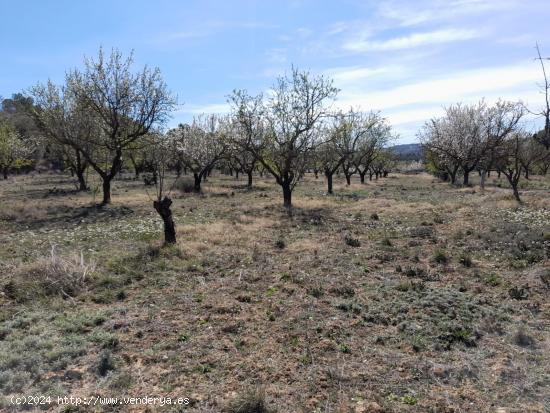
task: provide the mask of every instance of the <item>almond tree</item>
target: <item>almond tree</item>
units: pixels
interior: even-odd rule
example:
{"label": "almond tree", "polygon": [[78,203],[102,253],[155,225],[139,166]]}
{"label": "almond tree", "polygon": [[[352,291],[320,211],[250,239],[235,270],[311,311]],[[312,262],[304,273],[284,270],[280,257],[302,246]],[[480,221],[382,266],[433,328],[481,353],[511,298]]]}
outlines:
{"label": "almond tree", "polygon": [[247,176],[247,188],[252,188],[253,178],[253,173],[257,164],[257,160],[253,153],[248,150],[244,149],[240,146],[236,144],[233,141],[228,144],[227,159],[232,168],[235,169],[236,175],[237,180],[239,172],[245,173]]}
{"label": "almond tree", "polygon": [[266,131],[265,108],[263,95],[250,96],[246,90],[235,90],[228,98],[232,111],[231,133],[228,136],[232,153],[234,153],[235,161],[248,176],[248,187],[252,187],[252,174],[258,163],[257,153],[260,151]]}
{"label": "almond tree", "polygon": [[442,160],[453,181],[455,180],[456,171],[460,168],[463,174],[463,185],[469,185],[469,173],[481,165],[486,171],[487,165],[491,164],[492,154],[508,135],[516,129],[520,120],[524,114],[523,105],[519,102],[512,102],[498,101],[494,106],[490,107],[482,100],[479,104],[471,105],[456,104],[445,108],[445,117],[428,121],[418,135],[423,145]]}
{"label": "almond tree", "polygon": [[88,190],[85,173],[89,165],[85,151],[90,156],[95,154],[96,149],[92,143],[94,138],[101,133],[100,124],[98,120],[76,96],[71,83],[63,86],[58,86],[49,81],[44,85],[37,85],[30,90],[35,102],[36,108],[31,113],[36,125],[42,133],[45,140],[51,147],[56,148],[78,179],[79,190]]}
{"label": "almond tree", "polygon": [[[338,91],[333,85],[331,80],[292,68],[291,74],[279,77],[269,93],[269,97],[265,103],[264,113],[266,130],[262,135],[260,141],[251,145],[251,150],[254,155],[263,166],[275,179],[282,189],[283,193],[283,205],[289,209],[292,204],[292,194],[293,190],[305,172],[309,156],[319,143],[319,136],[318,129],[323,119],[329,112],[328,104],[336,95]],[[248,97],[247,101],[258,98]]]}
{"label": "almond tree", "polygon": [[101,133],[93,136],[89,141],[94,150],[90,151],[88,146],[82,146],[78,140],[71,144],[80,150],[90,165],[102,178],[103,199],[102,205],[109,204],[111,200],[111,181],[121,171],[124,152],[136,142],[165,122],[176,101],[169,92],[158,68],[151,69],[147,67],[138,72],[132,72],[133,54],[126,58],[117,50],[113,50],[110,56],[106,58],[101,48],[97,60],[85,59],[85,71],[75,70],[68,74],[66,81],[78,100],[83,103],[100,125]]}
{"label": "almond tree", "polygon": [[390,157],[384,156],[383,151],[392,138],[391,127],[385,118],[382,118],[379,113],[371,112],[363,122],[363,128],[366,128],[366,133],[359,141],[355,151],[352,157],[356,169],[360,176],[360,182],[365,184],[365,175],[373,163],[377,159],[385,161],[378,164],[389,167]]}
{"label": "almond tree", "polygon": [[364,115],[351,109],[348,113],[340,112],[331,115],[326,121],[321,131],[322,143],[315,152],[318,161],[327,181],[327,190],[328,194],[333,194],[333,175],[341,166],[344,171],[348,185],[350,184],[350,178],[353,173],[350,169],[356,167],[353,163],[353,158],[359,145],[361,140],[364,138],[369,126],[363,123]]}
{"label": "almond tree", "polygon": [[455,184],[457,175],[460,165],[456,157],[450,149],[449,137],[446,133],[446,120],[443,118],[436,118],[425,123],[417,135],[420,141],[426,155],[426,160],[428,169],[445,179],[449,176],[451,184]]}
{"label": "almond tree", "polygon": [[191,124],[181,124],[176,128],[169,131],[168,133],[174,142],[178,157],[184,167],[190,170],[194,176],[194,189],[197,193],[201,192],[201,183],[208,173],[214,166],[218,162],[225,156],[228,146],[226,142],[228,131],[228,121],[218,115],[212,114],[208,115],[202,115],[194,118]]}
{"label": "almond tree", "polygon": [[522,164],[529,155],[524,149],[524,146],[532,136],[523,131],[519,130],[508,135],[503,143],[500,145],[496,154],[498,169],[501,173],[505,175],[512,189],[514,197],[520,204],[522,201],[520,197],[518,188],[522,173],[523,168]]}

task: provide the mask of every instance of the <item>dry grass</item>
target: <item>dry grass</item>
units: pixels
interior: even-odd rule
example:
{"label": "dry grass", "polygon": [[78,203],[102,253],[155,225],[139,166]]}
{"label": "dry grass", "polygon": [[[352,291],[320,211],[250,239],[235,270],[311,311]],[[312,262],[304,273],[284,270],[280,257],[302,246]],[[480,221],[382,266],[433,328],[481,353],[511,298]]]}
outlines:
{"label": "dry grass", "polygon": [[21,302],[36,300],[37,296],[49,296],[58,295],[71,299],[83,291],[94,275],[97,265],[92,261],[85,260],[83,252],[77,253],[67,257],[60,256],[53,245],[49,257],[42,257],[31,263],[18,268],[12,276],[5,279],[4,290],[8,297]]}

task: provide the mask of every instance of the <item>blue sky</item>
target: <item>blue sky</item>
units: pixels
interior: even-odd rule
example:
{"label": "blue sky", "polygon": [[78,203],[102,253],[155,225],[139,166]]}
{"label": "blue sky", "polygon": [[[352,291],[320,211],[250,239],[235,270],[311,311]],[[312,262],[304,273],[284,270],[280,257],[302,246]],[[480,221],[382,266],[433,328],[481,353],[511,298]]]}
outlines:
{"label": "blue sky", "polygon": [[78,0],[18,1],[0,0],[0,96],[7,97],[40,81],[62,81],[66,69],[82,66],[83,55],[95,56],[100,45],[107,49],[116,47],[126,53],[134,49],[136,64],[158,66],[170,88],[178,97],[180,105],[172,120],[172,124],[187,120],[196,113],[227,111],[226,96],[236,87],[255,92],[266,90],[278,75],[289,69],[291,65],[332,76],[341,90],[336,105],[342,108],[353,106],[365,110],[380,110],[391,122],[403,143],[414,142],[417,130],[425,120],[441,114],[442,106],[459,101],[474,102],[484,97],[490,102],[500,97],[507,99],[522,99],[535,111],[543,102],[537,85],[542,79],[534,48],[538,40],[544,54],[550,55],[550,9],[544,0],[471,0],[369,1],[351,0],[329,1],[298,0],[262,1],[243,0],[229,1],[166,1]]}

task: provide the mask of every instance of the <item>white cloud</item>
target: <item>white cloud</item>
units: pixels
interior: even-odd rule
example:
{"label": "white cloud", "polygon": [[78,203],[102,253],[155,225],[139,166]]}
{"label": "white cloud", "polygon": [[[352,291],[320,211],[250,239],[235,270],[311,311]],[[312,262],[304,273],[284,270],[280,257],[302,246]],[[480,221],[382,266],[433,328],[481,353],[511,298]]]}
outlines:
{"label": "white cloud", "polygon": [[[366,106],[379,109],[383,109],[414,104],[442,104],[481,98],[488,95],[501,94],[505,97],[521,98],[521,92],[537,89],[536,82],[540,80],[540,71],[535,65],[528,66],[519,64],[517,65],[494,68],[484,68],[454,73],[438,78],[405,84],[384,90],[370,90],[359,84],[355,84],[355,91],[350,92],[349,86],[341,95],[339,101],[344,102],[345,106]],[[516,96],[514,92],[520,92]]]}
{"label": "white cloud", "polygon": [[384,89],[375,89],[370,79],[357,78],[355,82],[346,82],[336,103],[336,107],[345,110],[352,107],[364,110],[381,110],[383,116],[387,117],[398,133],[403,137],[403,141],[414,141],[414,136],[419,127],[426,121],[443,113],[443,107],[457,102],[474,103],[483,98],[490,104],[501,98],[514,101],[521,100],[535,111],[542,102],[542,97],[537,85],[541,78],[540,69],[534,64],[518,64],[500,67],[492,67],[461,71],[426,80],[419,79],[409,82],[402,80],[400,84]]}
{"label": "white cloud", "polygon": [[435,31],[419,33],[413,33],[409,35],[385,40],[366,40],[361,38],[349,41],[344,44],[344,49],[355,52],[378,51],[384,51],[406,49],[422,46],[447,43],[473,39],[481,36],[481,32],[476,30],[456,29],[443,29]]}
{"label": "white cloud", "polygon": [[429,0],[427,1],[416,1],[411,3],[400,1],[381,2],[378,11],[378,15],[383,18],[387,18],[394,21],[397,21],[399,25],[405,27],[417,25],[430,22],[432,23],[447,20],[451,20],[456,21],[456,19],[464,16],[474,16],[494,11],[498,11],[511,8],[520,4],[517,0],[456,0],[452,1],[446,0]]}

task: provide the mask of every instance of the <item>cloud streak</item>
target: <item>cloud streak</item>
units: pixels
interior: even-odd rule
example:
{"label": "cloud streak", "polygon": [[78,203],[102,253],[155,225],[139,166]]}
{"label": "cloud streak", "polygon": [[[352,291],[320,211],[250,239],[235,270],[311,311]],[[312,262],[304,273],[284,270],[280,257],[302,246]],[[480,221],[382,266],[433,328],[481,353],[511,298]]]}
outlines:
{"label": "cloud streak", "polygon": [[349,41],[344,44],[344,49],[355,52],[382,51],[388,51],[414,48],[423,46],[441,44],[474,39],[482,36],[480,31],[469,29],[444,29],[429,32],[413,33],[406,36],[398,37],[385,40],[368,40],[358,39]]}

